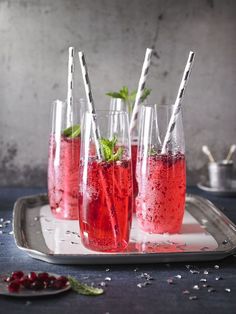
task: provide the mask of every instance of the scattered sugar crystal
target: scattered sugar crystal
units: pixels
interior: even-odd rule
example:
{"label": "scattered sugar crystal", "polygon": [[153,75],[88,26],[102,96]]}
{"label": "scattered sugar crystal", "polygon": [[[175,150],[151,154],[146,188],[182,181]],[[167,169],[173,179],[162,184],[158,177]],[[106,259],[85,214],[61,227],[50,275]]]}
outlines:
{"label": "scattered sugar crystal", "polygon": [[194,285],[193,288],[195,290],[199,290],[200,289],[198,285]]}
{"label": "scattered sugar crystal", "polygon": [[111,270],[108,268],[104,271],[109,272]]}
{"label": "scattered sugar crystal", "polygon": [[183,278],[182,277],[181,275],[176,275],[175,277],[179,279]]}
{"label": "scattered sugar crystal", "polygon": [[167,283],[170,284],[174,284],[174,282],[172,278],[168,278],[170,279],[167,279]]}
{"label": "scattered sugar crystal", "polygon": [[103,287],[106,287],[108,285],[104,282],[101,282],[99,285]]}
{"label": "scattered sugar crystal", "polygon": [[185,290],[181,293],[186,294],[190,294],[189,290]]}
{"label": "scattered sugar crystal", "polygon": [[219,265],[215,265],[214,267],[215,269],[219,269],[220,268]]}
{"label": "scattered sugar crystal", "polygon": [[197,296],[193,295],[194,296],[189,296],[189,300],[197,300],[198,299]]}
{"label": "scattered sugar crystal", "polygon": [[33,303],[30,301],[26,301],[25,305],[28,306]]}
{"label": "scattered sugar crystal", "polygon": [[103,280],[107,281],[111,281],[111,278],[109,277],[107,277]]}
{"label": "scattered sugar crystal", "polygon": [[147,280],[153,280],[153,276],[152,278],[151,275],[147,273],[141,273],[140,278],[145,278]]}
{"label": "scattered sugar crystal", "polygon": [[203,273],[205,274],[203,275],[208,275],[210,273],[206,270],[205,269]]}
{"label": "scattered sugar crystal", "polygon": [[218,281],[223,279],[223,278],[219,276],[220,277],[216,277],[215,280]]}
{"label": "scattered sugar crystal", "polygon": [[207,282],[207,279],[206,278],[202,278],[201,277],[200,282]]}
{"label": "scattered sugar crystal", "polygon": [[190,269],[190,273],[195,274],[199,274],[199,271],[198,270],[194,270]]}
{"label": "scattered sugar crystal", "polygon": [[211,287],[211,288],[208,289],[208,292],[211,293],[217,291],[215,289]]}
{"label": "scattered sugar crystal", "polygon": [[231,289],[229,288],[225,288],[225,291],[229,293],[231,292]]}
{"label": "scattered sugar crystal", "polygon": [[152,284],[149,282],[142,282],[144,283],[139,283],[136,285],[140,288],[146,287],[147,286]]}

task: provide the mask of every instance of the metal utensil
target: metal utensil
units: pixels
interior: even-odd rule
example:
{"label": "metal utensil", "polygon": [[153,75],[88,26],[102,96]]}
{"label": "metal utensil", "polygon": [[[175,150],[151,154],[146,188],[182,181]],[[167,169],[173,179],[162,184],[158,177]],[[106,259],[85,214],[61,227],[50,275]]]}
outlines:
{"label": "metal utensil", "polygon": [[232,156],[236,149],[236,145],[234,143],[232,146],[231,144],[229,151],[225,160],[224,159],[224,163],[228,163],[231,159]]}
{"label": "metal utensil", "polygon": [[212,155],[208,146],[207,145],[203,145],[202,147],[202,151],[209,159],[209,161],[213,163],[214,161],[215,163],[215,160]]}

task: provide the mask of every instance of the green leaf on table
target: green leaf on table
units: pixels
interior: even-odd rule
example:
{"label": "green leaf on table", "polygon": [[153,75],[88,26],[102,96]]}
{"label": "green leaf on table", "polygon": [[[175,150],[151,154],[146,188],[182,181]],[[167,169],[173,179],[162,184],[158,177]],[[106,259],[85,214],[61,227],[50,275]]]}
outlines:
{"label": "green leaf on table", "polygon": [[96,296],[100,295],[104,293],[104,291],[102,288],[98,288],[92,287],[86,284],[82,283],[75,278],[74,277],[68,276],[68,279],[72,289],[73,290],[79,294],[83,295],[92,296]]}
{"label": "green leaf on table", "polygon": [[65,129],[64,128],[63,135],[64,135],[68,137],[73,139],[74,138],[80,136],[81,131],[80,126],[79,124],[74,124],[76,125],[73,125]]}

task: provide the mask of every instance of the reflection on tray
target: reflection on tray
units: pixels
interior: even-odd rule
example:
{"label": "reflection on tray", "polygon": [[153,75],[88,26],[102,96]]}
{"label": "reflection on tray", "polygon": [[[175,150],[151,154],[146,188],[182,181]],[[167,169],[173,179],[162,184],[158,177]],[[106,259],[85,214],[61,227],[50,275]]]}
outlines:
{"label": "reflection on tray", "polygon": [[[136,220],[134,216],[130,239],[130,243],[126,251],[120,254],[151,253],[166,253],[206,251],[212,251],[217,249],[218,245],[214,237],[205,231],[204,224],[202,226],[186,209],[182,229],[180,234],[164,234],[160,235],[154,234],[148,234],[144,232],[138,227]],[[41,224],[42,235],[47,246],[52,254],[106,254],[108,253],[95,252],[85,248],[81,242],[79,234],[79,225],[78,221],[68,221],[55,219],[51,214],[50,207],[46,205],[40,208],[40,215],[38,220],[32,217],[34,225],[35,223]]]}

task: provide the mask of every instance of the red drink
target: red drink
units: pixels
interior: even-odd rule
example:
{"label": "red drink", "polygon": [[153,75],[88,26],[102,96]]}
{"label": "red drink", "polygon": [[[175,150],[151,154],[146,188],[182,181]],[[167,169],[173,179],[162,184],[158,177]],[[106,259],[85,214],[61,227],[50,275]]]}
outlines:
{"label": "red drink", "polygon": [[136,178],[136,173],[137,155],[137,147],[138,149],[137,143],[132,143],[131,146],[132,165],[133,183],[133,194],[134,202],[133,211],[135,212],[136,210],[135,199],[138,193],[138,184]]}
{"label": "red drink", "polygon": [[49,145],[48,181],[48,189],[49,201],[52,212],[55,217],[61,219],[69,219],[73,220],[78,219],[78,207],[79,185],[79,173],[80,151],[80,136],[72,139],[63,135],[60,136],[59,141],[56,140],[54,135],[51,135]]}
{"label": "red drink", "polygon": [[[180,153],[174,155],[170,154],[166,155],[160,155],[148,156],[144,166],[142,159],[138,161],[137,169],[139,192],[136,201],[136,213],[138,222],[142,230],[151,233],[178,233],[181,228],[185,205],[186,180],[185,165],[185,156]],[[146,165],[146,173],[141,176],[141,171],[144,171]]]}
{"label": "red drink", "polygon": [[132,213],[132,187],[131,164],[131,160],[125,160],[113,162],[108,162],[104,161],[100,162],[91,157],[87,164],[87,177],[85,182],[83,182],[82,190],[80,212],[79,218],[81,235],[83,244],[88,248],[94,250],[108,252],[113,252],[122,251],[126,248],[128,244],[131,225]]}

